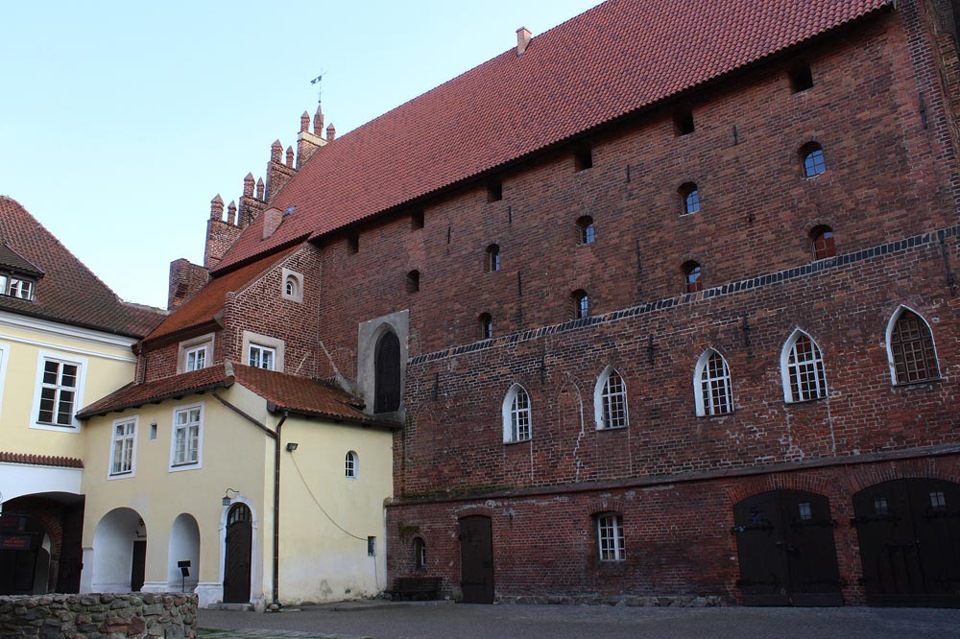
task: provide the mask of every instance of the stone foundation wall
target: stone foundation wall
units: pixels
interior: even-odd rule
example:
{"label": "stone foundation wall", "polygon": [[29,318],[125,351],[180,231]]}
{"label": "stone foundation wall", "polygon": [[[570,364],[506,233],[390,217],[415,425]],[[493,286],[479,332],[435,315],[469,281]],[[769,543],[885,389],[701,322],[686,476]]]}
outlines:
{"label": "stone foundation wall", "polygon": [[171,594],[100,594],[21,596],[0,597],[0,637],[12,639],[143,639],[147,638],[192,639],[196,637],[197,599],[195,595]]}

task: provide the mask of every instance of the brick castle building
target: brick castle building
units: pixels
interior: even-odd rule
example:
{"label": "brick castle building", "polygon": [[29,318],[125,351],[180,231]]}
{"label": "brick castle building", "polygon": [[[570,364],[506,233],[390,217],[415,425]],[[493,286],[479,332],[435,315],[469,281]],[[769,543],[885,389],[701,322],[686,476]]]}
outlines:
{"label": "brick castle building", "polygon": [[[189,335],[216,332],[209,361],[263,365],[263,348],[284,348],[279,371],[336,383],[363,402],[363,413],[382,424],[403,424],[393,435],[393,496],[386,505],[387,577],[440,577],[443,592],[466,601],[523,598],[659,601],[663,596],[775,605],[960,604],[960,363],[958,110],[960,79],[954,6],[944,0],[737,0],[720,3],[611,0],[535,38],[521,28],[515,48],[338,138],[321,114],[302,117],[297,153],[274,143],[265,183],[248,175],[239,207],[213,200],[204,267],[177,261],[171,268],[171,326],[178,331],[141,352],[139,374],[145,382],[174,376]],[[238,327],[222,334],[225,313],[231,324],[273,339],[266,347],[245,342]],[[287,306],[269,300],[274,287],[311,303]],[[281,266],[260,289],[264,261]]]}

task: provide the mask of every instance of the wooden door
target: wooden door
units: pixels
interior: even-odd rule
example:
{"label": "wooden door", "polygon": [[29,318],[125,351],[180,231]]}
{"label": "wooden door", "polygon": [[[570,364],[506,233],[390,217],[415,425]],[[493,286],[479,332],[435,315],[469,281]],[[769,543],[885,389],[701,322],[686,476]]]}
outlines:
{"label": "wooden door", "polygon": [[918,478],[886,482],[868,488],[854,495],[855,518],[850,522],[857,528],[863,574],[862,578],[868,604],[874,605],[960,607],[960,485],[942,480]]}
{"label": "wooden door", "polygon": [[223,585],[224,589],[223,602],[228,603],[248,603],[250,599],[250,582],[252,538],[252,518],[249,508],[242,504],[236,504],[230,510],[227,522],[224,579]]}
{"label": "wooden door", "polygon": [[492,545],[492,530],[490,518],[482,516],[471,516],[460,519],[461,577],[462,599],[463,603],[476,603],[491,604],[494,599],[494,571]]}
{"label": "wooden door", "polygon": [[842,605],[837,558],[828,498],[821,495],[801,491],[779,490],[755,495],[735,505],[734,513],[741,577],[737,583],[741,590],[744,604],[762,606],[823,606]]}

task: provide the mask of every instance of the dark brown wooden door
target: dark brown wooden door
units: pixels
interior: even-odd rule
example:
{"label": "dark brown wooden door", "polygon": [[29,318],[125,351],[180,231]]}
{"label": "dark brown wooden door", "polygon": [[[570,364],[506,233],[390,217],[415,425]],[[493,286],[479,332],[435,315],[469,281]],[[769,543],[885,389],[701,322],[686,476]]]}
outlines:
{"label": "dark brown wooden door", "polygon": [[461,578],[462,598],[463,603],[476,603],[491,604],[494,599],[494,574],[491,519],[483,516],[473,516],[460,519]]}
{"label": "dark brown wooden door", "polygon": [[146,548],[147,544],[147,540],[135,540],[133,543],[132,556],[131,583],[130,587],[132,592],[139,592],[144,584],[145,578]]}
{"label": "dark brown wooden door", "polygon": [[855,516],[851,523],[857,527],[863,573],[863,582],[868,604],[875,605],[960,607],[960,484],[940,480],[920,478],[890,481],[867,488],[853,496]]}
{"label": "dark brown wooden door", "polygon": [[65,511],[63,517],[63,536],[57,581],[55,585],[55,591],[61,593],[79,593],[82,564],[82,530],[84,505],[82,501],[78,504],[69,506]]}
{"label": "dark brown wooden door", "polygon": [[734,513],[741,577],[738,581],[745,605],[774,606],[827,606],[842,605],[838,567],[829,500],[821,495],[801,491],[779,490],[753,496],[737,504]]}
{"label": "dark brown wooden door", "polygon": [[251,514],[249,508],[242,504],[236,504],[231,509],[228,515],[226,538],[224,589],[223,602],[228,603],[248,603],[250,599],[250,582],[252,531]]}
{"label": "dark brown wooden door", "polygon": [[375,374],[374,413],[392,412],[399,409],[401,396],[401,377],[400,346],[398,337],[393,332],[387,332],[382,335],[375,348]]}

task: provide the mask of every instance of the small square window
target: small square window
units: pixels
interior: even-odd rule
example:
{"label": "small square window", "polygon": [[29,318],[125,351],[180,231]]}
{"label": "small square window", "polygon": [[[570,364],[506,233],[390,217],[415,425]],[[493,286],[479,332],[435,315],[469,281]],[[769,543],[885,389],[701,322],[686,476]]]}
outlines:
{"label": "small square window", "polygon": [[424,211],[419,209],[411,212],[411,228],[415,230],[424,229]]}
{"label": "small square window", "polygon": [[185,353],[184,368],[185,372],[195,371],[205,368],[207,364],[207,344],[188,349]]}
{"label": "small square window", "polygon": [[813,80],[810,66],[806,64],[801,64],[792,68],[788,73],[792,93],[797,93],[805,91],[813,87]]}
{"label": "small square window", "polygon": [[492,202],[501,201],[503,198],[503,188],[501,180],[495,180],[488,183],[487,188],[487,198],[488,202]]}
{"label": "small square window", "polygon": [[248,366],[270,370],[274,370],[276,361],[276,350],[273,348],[256,344],[250,344],[248,355]]}
{"label": "small square window", "polygon": [[823,149],[819,144],[812,143],[804,146],[801,150],[801,154],[803,173],[804,177],[808,178],[812,178],[825,173],[827,169]]}
{"label": "small square window", "polygon": [[812,519],[812,515],[811,504],[808,502],[800,502],[799,505],[799,516],[800,520],[804,521],[808,521]]}
{"label": "small square window", "polygon": [[889,514],[889,509],[887,500],[885,496],[880,496],[874,499],[874,510],[876,515],[885,515]]}
{"label": "small square window", "polygon": [[577,171],[581,171],[593,168],[592,149],[580,149],[574,153],[575,169]]}
{"label": "small square window", "polygon": [[675,132],[676,136],[684,136],[693,133],[695,129],[693,114],[691,110],[682,110],[675,113],[673,117]]}
{"label": "small square window", "polygon": [[930,501],[930,505],[932,509],[939,510],[943,510],[946,508],[946,504],[945,495],[943,491],[935,491],[929,493]]}

